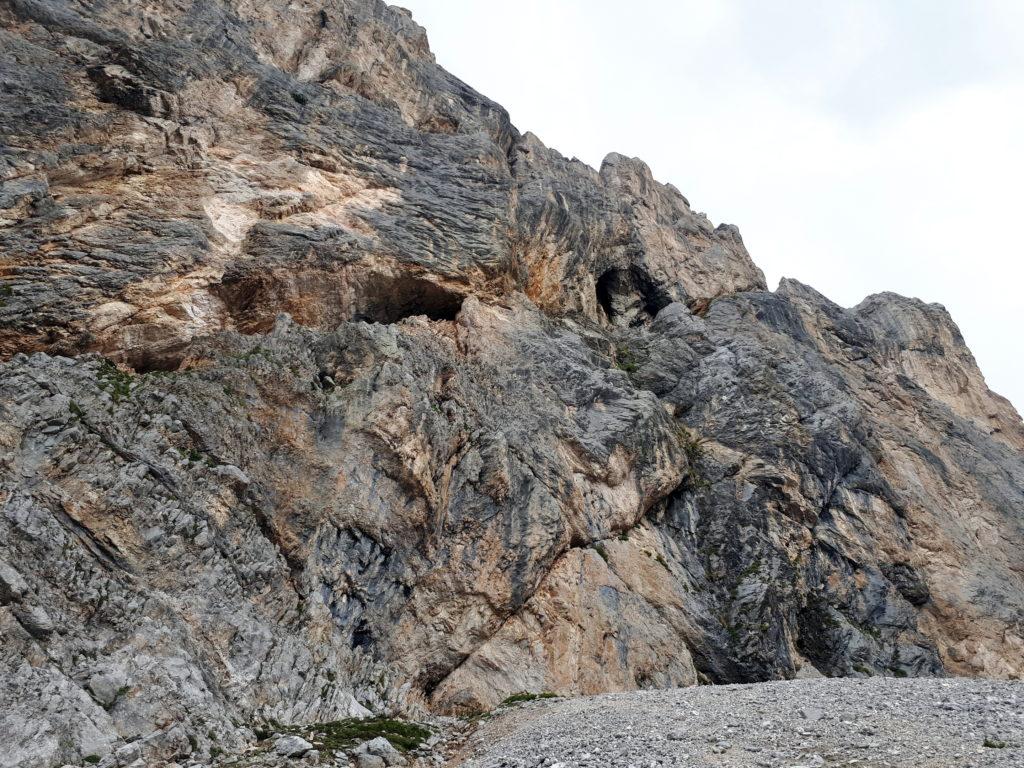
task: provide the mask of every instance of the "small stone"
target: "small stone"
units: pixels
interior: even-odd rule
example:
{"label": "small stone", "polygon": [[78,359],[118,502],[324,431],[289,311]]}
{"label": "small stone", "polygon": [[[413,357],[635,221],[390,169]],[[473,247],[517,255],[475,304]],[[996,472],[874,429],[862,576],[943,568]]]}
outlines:
{"label": "small stone", "polygon": [[45,640],[52,634],[55,628],[53,621],[43,608],[37,606],[36,607],[26,608],[15,610],[15,615],[27,632],[38,640]]}
{"label": "small stone", "polygon": [[136,743],[128,743],[114,752],[118,765],[127,766],[132,764],[142,759],[140,746]]}
{"label": "small stone", "polygon": [[28,591],[28,585],[20,574],[11,566],[4,561],[0,561],[0,605],[5,605],[20,600]]}
{"label": "small stone", "polygon": [[102,672],[95,674],[88,679],[87,686],[93,697],[100,705],[108,708],[113,705],[127,683],[125,675],[117,670],[112,672]]}
{"label": "small stone", "polygon": [[809,722],[816,722],[822,719],[824,713],[822,709],[811,707],[799,709],[799,715]]}
{"label": "small stone", "polygon": [[230,464],[222,464],[215,467],[213,471],[217,476],[230,482],[237,487],[244,488],[251,484],[251,480],[242,470],[235,466]]}
{"label": "small stone", "polygon": [[379,756],[366,752],[355,754],[355,764],[356,768],[386,768],[387,764],[384,759]]}

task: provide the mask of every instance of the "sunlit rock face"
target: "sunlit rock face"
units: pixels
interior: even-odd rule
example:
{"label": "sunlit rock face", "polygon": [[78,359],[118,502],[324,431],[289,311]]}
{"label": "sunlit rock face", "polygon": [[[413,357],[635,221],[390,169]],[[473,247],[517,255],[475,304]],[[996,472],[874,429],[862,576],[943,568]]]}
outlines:
{"label": "sunlit rock face", "polygon": [[990,392],[945,309],[885,293],[845,310],[794,280],[769,293],[735,226],[714,226],[638,160],[610,154],[599,171],[567,159],[510,125],[506,112],[435,65],[422,29],[402,10],[366,0],[314,2],[17,0],[0,8],[0,250],[4,257],[0,303],[0,732],[14,764],[53,766],[130,747],[148,760],[245,745],[259,722],[303,723],[375,712],[478,712],[523,689],[571,694],[814,675],[1020,675],[1024,664],[1024,425],[1009,403]]}

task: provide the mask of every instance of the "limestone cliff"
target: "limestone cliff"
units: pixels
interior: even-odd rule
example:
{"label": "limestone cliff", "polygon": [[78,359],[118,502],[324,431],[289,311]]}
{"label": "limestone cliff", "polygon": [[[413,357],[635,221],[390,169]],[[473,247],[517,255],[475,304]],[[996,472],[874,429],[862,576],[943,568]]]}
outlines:
{"label": "limestone cliff", "polygon": [[478,711],[521,689],[577,693],[814,675],[977,675],[1018,678],[1024,670],[1024,428],[1011,404],[990,392],[945,309],[885,293],[845,310],[794,280],[769,293],[735,226],[714,226],[637,160],[611,154],[597,172],[512,127],[505,111],[438,67],[409,13],[373,0],[3,0],[0,4],[0,546],[0,726],[12,765],[49,766],[116,751],[152,760],[242,746],[261,722],[306,723],[367,712]]}

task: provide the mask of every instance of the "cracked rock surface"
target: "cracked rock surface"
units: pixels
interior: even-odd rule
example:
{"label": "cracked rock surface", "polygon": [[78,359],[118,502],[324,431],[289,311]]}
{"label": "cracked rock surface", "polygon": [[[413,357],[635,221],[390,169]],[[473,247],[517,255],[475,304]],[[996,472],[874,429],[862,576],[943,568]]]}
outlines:
{"label": "cracked rock surface", "polygon": [[[258,733],[377,714],[414,719],[485,712],[522,690],[570,695],[827,676],[1020,678],[1024,667],[1024,425],[1010,404],[990,390],[944,307],[885,293],[844,309],[792,279],[770,292],[734,225],[714,225],[638,160],[611,153],[596,171],[517,131],[503,109],[435,65],[424,31],[404,11],[373,0],[10,0],[0,5],[0,734],[11,766],[223,761],[256,745]],[[335,759],[311,749],[302,760]]]}

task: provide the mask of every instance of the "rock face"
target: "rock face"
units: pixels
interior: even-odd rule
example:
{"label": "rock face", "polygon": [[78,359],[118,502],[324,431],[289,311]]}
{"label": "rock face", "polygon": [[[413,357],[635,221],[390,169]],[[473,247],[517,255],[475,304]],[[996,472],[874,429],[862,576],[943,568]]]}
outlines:
{"label": "rock face", "polygon": [[733,226],[714,226],[638,161],[611,154],[597,172],[516,131],[502,109],[439,68],[409,14],[373,0],[10,1],[0,5],[0,250],[4,255],[0,327],[0,724],[10,765],[52,766],[127,749],[149,761],[245,746],[258,724],[324,721],[369,713],[478,712],[523,689],[571,694],[823,675],[981,675],[1016,679],[1024,669],[1024,425],[1009,403],[990,392],[945,309],[885,293],[846,310],[792,280],[770,293]]}

